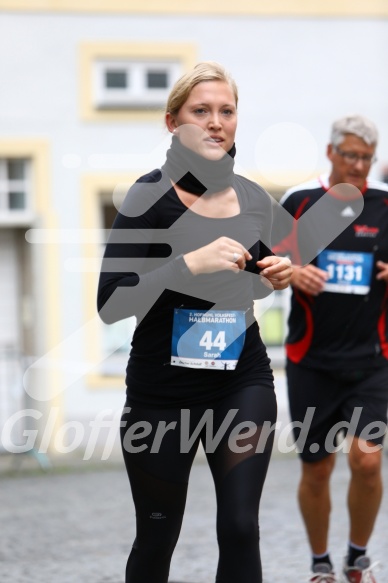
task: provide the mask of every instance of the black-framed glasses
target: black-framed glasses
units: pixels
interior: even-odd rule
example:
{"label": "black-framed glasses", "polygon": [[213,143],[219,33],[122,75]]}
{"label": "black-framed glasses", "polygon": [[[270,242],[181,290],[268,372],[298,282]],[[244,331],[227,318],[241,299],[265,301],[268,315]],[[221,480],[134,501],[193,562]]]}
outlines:
{"label": "black-framed glasses", "polygon": [[366,154],[360,155],[354,152],[350,151],[344,151],[337,147],[335,147],[335,151],[343,158],[345,162],[351,165],[355,165],[359,161],[366,165],[369,165],[377,161],[377,158],[375,154]]}

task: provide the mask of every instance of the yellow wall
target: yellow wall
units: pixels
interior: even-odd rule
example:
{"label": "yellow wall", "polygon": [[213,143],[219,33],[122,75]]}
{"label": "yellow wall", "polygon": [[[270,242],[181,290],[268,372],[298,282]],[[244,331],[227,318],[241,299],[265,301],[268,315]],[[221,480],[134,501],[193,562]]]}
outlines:
{"label": "yellow wall", "polygon": [[141,3],[135,0],[11,0],[0,0],[0,10],[20,11],[108,13],[144,14],[186,14],[209,15],[252,15],[261,16],[336,17],[346,16],[355,17],[388,17],[388,2],[384,0],[243,0],[237,2],[225,2],[225,0],[187,0],[183,2],[176,0],[151,0]]}

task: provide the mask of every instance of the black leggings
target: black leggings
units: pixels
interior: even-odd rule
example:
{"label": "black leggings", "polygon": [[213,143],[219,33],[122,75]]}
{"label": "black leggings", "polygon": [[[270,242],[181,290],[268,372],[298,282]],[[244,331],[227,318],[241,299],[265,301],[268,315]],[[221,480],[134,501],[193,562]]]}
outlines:
{"label": "black leggings", "polygon": [[131,486],[136,512],[137,535],[127,562],[125,583],[167,583],[172,555],[179,536],[185,506],[189,474],[200,440],[203,444],[214,481],[217,501],[217,532],[219,555],[216,583],[262,583],[262,578],[259,545],[258,511],[261,494],[273,445],[273,432],[270,427],[276,420],[276,397],[272,386],[264,385],[244,388],[226,397],[211,408],[202,405],[184,409],[162,409],[126,408],[123,413],[121,435],[124,458]]}

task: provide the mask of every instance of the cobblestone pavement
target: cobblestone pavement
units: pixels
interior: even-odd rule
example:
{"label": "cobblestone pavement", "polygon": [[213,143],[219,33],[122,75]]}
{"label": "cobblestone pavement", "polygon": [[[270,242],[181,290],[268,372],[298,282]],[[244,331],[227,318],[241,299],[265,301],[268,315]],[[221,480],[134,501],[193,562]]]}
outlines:
{"label": "cobblestone pavement", "polygon": [[[105,464],[102,468],[73,468],[62,473],[56,471],[46,474],[39,471],[32,473],[19,472],[16,476],[0,476],[0,583],[123,583],[123,573],[127,554],[134,535],[134,512],[126,476],[122,467]],[[306,580],[309,566],[309,553],[295,497],[299,471],[299,463],[294,454],[282,455],[277,454],[272,459],[260,510],[261,532],[261,548],[265,583],[301,583]],[[174,555],[170,578],[173,582],[202,583],[213,583],[217,556],[215,537],[215,502],[210,472],[205,462],[198,459],[193,467],[186,512],[181,536]],[[344,503],[348,473],[345,456],[340,453],[333,479],[333,508],[330,546],[337,569],[341,563],[347,539],[347,519]],[[388,494],[386,494],[369,548],[372,558],[385,561],[378,575],[378,583],[388,583]],[[388,460],[385,455],[384,480],[388,486]]]}

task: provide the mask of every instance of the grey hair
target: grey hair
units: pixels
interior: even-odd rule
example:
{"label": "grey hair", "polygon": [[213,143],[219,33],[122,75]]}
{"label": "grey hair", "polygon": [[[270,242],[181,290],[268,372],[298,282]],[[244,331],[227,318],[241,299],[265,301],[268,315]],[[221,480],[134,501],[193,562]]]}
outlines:
{"label": "grey hair", "polygon": [[334,147],[338,147],[343,141],[346,134],[352,134],[362,139],[367,145],[377,145],[378,141],[378,132],[374,123],[366,117],[359,115],[348,115],[334,122],[332,126],[331,135],[331,143]]}

